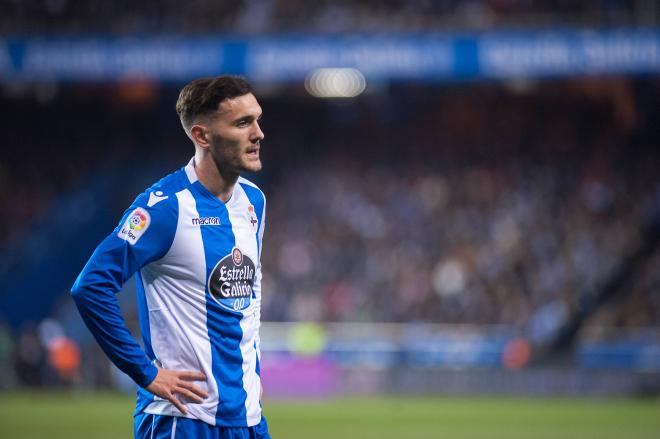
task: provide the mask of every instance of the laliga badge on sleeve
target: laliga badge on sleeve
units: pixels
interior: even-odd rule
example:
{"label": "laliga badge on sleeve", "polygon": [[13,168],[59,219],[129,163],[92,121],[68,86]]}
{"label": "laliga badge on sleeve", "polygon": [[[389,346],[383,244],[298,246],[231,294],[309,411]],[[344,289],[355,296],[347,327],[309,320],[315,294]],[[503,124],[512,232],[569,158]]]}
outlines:
{"label": "laliga badge on sleeve", "polygon": [[138,207],[130,214],[122,226],[117,236],[132,245],[135,244],[148,228],[151,221],[150,214],[145,209]]}

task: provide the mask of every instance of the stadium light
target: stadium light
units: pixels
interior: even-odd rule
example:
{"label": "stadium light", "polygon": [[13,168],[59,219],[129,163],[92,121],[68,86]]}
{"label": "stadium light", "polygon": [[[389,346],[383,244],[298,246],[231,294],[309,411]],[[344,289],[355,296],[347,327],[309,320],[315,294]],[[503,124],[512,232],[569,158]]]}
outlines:
{"label": "stadium light", "polygon": [[306,78],[305,83],[306,90],[313,96],[321,98],[350,98],[355,97],[362,93],[366,87],[366,80],[363,74],[359,70],[352,68],[319,68],[309,73]]}

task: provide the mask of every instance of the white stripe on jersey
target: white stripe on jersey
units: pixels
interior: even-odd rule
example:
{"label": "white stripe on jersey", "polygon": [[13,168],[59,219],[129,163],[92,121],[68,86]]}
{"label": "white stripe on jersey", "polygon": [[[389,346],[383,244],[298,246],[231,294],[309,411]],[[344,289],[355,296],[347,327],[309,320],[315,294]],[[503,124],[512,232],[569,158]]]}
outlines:
{"label": "white stripe on jersey", "polygon": [[184,169],[190,183],[195,183],[198,179],[196,173],[194,169],[194,156],[185,167]]}

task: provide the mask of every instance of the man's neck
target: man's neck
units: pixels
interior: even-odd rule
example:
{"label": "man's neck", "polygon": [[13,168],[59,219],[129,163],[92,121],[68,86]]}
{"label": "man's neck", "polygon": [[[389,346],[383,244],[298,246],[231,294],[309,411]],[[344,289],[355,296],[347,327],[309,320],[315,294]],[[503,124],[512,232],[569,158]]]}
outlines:
{"label": "man's neck", "polygon": [[223,175],[210,154],[205,154],[201,152],[197,152],[194,159],[195,171],[199,180],[202,185],[219,199],[224,202],[228,202],[232,195],[236,183],[238,179],[239,174]]}

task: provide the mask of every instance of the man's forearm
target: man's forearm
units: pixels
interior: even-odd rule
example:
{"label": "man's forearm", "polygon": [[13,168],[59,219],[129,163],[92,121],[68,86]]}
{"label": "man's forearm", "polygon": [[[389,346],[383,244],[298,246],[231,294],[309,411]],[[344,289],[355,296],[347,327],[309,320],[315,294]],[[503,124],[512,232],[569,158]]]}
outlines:
{"label": "man's forearm", "polygon": [[99,291],[83,287],[76,283],[71,292],[73,298],[85,323],[105,353],[119,369],[128,375],[141,387],[146,387],[152,382],[157,373],[157,369],[151,362],[142,349],[132,336],[126,326],[114,293],[109,291]]}

